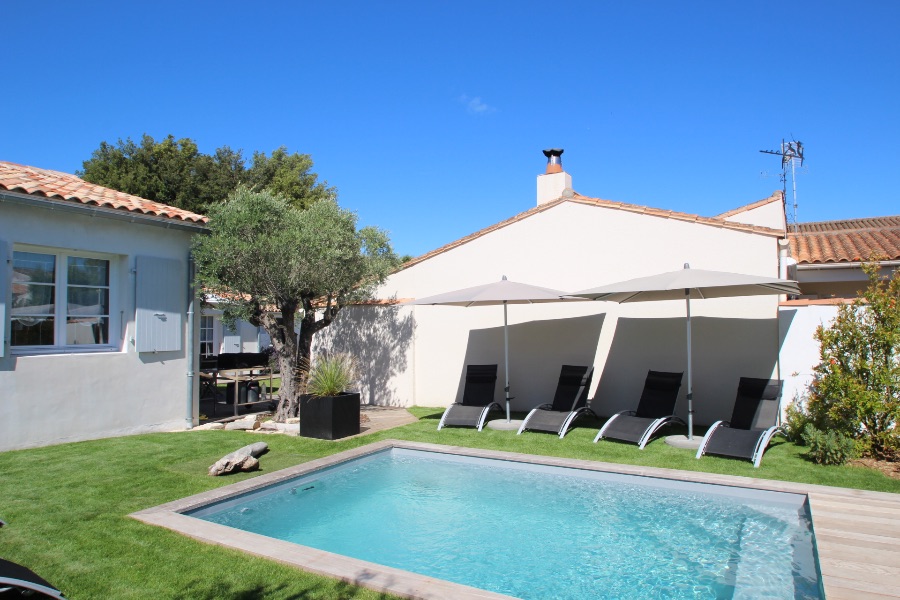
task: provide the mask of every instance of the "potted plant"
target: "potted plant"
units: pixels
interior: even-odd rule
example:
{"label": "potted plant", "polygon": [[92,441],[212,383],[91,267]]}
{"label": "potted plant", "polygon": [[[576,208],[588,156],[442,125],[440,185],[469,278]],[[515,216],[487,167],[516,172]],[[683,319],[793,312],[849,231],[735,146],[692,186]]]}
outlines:
{"label": "potted plant", "polygon": [[355,363],[352,357],[346,354],[334,354],[319,357],[308,371],[306,381],[306,393],[301,395],[299,408],[300,426],[300,436],[332,440],[360,433],[360,393],[349,391],[355,385]]}

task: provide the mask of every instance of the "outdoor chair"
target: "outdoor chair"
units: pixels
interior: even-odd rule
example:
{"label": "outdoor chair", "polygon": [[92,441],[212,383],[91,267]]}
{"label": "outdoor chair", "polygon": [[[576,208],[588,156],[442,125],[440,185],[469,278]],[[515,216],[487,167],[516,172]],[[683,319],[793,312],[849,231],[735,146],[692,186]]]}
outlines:
{"label": "outdoor chair", "polygon": [[651,370],[648,373],[640,399],[636,410],[621,411],[610,417],[599,431],[594,440],[595,443],[602,438],[610,438],[638,444],[639,449],[643,449],[658,429],[674,422],[685,423],[682,419],[674,415],[674,409],[681,383],[683,373],[660,372]]}
{"label": "outdoor chair", "polygon": [[437,429],[439,430],[446,426],[476,427],[481,432],[488,415],[492,410],[502,410],[499,404],[494,401],[497,373],[497,364],[490,365],[467,365],[462,401],[450,405],[443,414]]}
{"label": "outdoor chair", "polygon": [[0,598],[46,597],[66,600],[61,592],[51,584],[27,568],[11,561],[0,559]]}
{"label": "outdoor chair", "polygon": [[779,401],[783,381],[742,377],[739,382],[738,391],[730,421],[717,421],[708,429],[695,456],[698,460],[704,454],[713,454],[748,459],[758,468],[771,437],[781,428],[777,425],[780,411]]}
{"label": "outdoor chair", "polygon": [[560,374],[553,402],[541,405],[531,410],[524,420],[518,431],[517,436],[527,429],[556,433],[562,439],[575,420],[580,416],[593,412],[586,406],[594,367],[563,365]]}

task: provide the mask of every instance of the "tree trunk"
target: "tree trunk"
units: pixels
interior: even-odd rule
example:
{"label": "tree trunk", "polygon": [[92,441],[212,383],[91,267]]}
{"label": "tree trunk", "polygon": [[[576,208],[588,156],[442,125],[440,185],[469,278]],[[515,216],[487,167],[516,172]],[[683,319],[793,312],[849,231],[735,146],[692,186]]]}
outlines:
{"label": "tree trunk", "polygon": [[[329,325],[338,311],[338,306],[327,309],[322,319],[316,320],[316,312],[310,301],[305,301],[304,312],[299,335],[294,335],[294,312],[298,306],[292,306],[289,319],[287,313],[287,308],[282,307],[282,332],[279,336],[281,347],[273,341],[273,345],[278,352],[282,381],[280,391],[280,399],[275,418],[276,422],[283,422],[287,419],[298,416],[300,394],[305,393],[305,380],[310,363],[312,342],[314,334]],[[276,323],[275,319],[271,316],[271,322]]]}
{"label": "tree trunk", "polygon": [[275,416],[276,422],[283,422],[288,418],[297,417],[300,395],[304,389],[303,382],[305,371],[302,367],[302,363],[298,362],[298,353],[297,336],[294,332],[297,303],[286,302],[281,307],[281,323],[277,320],[273,313],[266,312],[261,315],[260,320],[270,337],[274,348],[277,353],[281,379],[281,385],[279,391],[279,401]]}

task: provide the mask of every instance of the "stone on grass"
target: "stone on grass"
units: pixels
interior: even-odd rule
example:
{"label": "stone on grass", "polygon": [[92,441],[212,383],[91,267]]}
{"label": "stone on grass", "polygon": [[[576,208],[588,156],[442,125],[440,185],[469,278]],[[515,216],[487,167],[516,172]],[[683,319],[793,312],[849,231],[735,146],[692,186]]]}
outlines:
{"label": "stone on grass", "polygon": [[252,414],[242,419],[230,422],[225,425],[225,430],[254,430],[259,428],[260,424]]}
{"label": "stone on grass", "polygon": [[213,430],[223,430],[226,426],[222,423],[215,422],[213,423],[208,423],[192,428],[192,431]]}
{"label": "stone on grass", "polygon": [[223,457],[209,468],[208,474],[211,476],[218,476],[240,471],[251,471],[257,469],[259,465],[258,457],[268,451],[268,445],[263,442],[256,442],[256,443],[245,446]]}

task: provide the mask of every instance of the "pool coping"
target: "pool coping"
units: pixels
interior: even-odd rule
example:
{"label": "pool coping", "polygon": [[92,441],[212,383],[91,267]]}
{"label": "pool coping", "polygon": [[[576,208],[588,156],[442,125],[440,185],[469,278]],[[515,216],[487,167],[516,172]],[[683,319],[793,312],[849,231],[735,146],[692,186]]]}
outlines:
{"label": "pool coping", "polygon": [[181,514],[210,503],[230,498],[348,460],[395,448],[400,448],[658,478],[806,495],[808,499],[815,533],[823,586],[827,598],[900,598],[900,590],[895,591],[900,569],[900,495],[881,492],[650,467],[396,440],[383,440],[133,513],[129,516],[149,524],[163,527],[205,542],[235,549],[374,590],[406,598],[427,600],[450,599],[503,599],[509,596],[303,546],[209,522]]}

